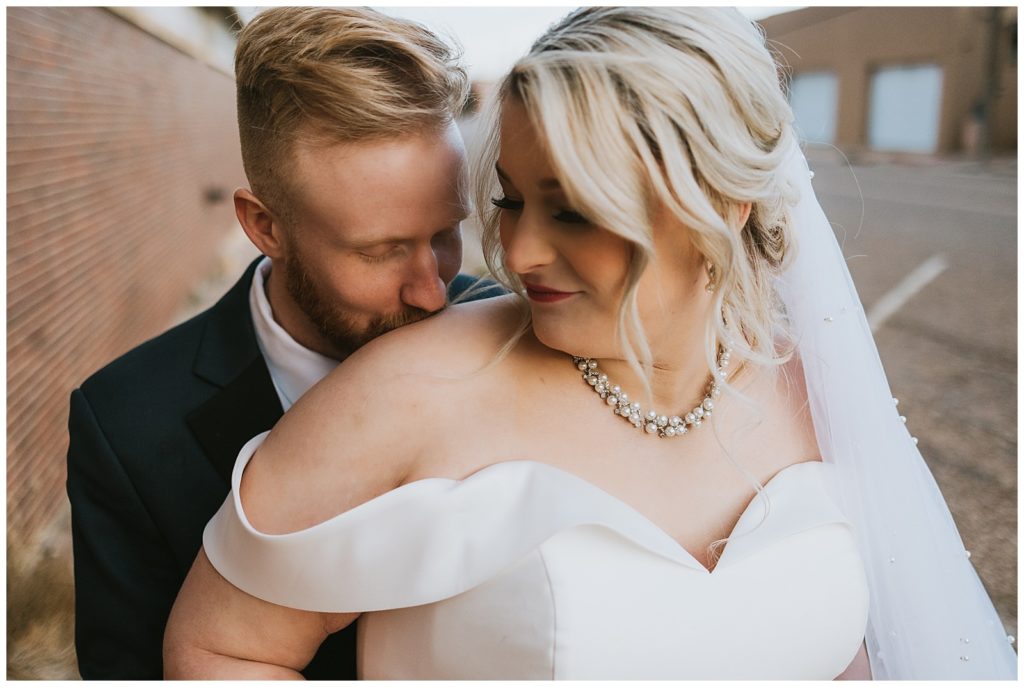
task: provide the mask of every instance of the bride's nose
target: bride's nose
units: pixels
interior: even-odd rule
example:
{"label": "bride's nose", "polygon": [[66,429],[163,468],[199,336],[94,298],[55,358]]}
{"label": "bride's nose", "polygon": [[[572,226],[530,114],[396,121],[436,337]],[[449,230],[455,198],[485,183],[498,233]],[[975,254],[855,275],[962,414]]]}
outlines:
{"label": "bride's nose", "polygon": [[555,260],[557,253],[550,231],[534,213],[524,212],[518,218],[505,220],[501,228],[501,239],[504,250],[506,269],[513,273],[524,274],[549,264]]}

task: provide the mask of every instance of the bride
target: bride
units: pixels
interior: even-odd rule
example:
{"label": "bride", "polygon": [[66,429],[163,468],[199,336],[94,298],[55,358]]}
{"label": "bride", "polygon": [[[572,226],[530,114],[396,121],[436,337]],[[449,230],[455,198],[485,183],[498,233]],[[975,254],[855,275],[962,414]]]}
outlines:
{"label": "bride", "polygon": [[458,306],[368,343],[298,402],[271,432],[249,441],[235,465],[232,494],[210,524],[200,553],[175,604],[164,640],[168,678],[296,678],[324,637],[359,618],[361,677],[373,679],[538,678],[1011,678],[1016,658],[963,548],[941,496],[896,412],[855,290],[815,196],[773,60],[754,24],[732,10],[630,7],[581,9],[551,28],[500,84],[476,171],[485,247],[492,270],[515,294]]}

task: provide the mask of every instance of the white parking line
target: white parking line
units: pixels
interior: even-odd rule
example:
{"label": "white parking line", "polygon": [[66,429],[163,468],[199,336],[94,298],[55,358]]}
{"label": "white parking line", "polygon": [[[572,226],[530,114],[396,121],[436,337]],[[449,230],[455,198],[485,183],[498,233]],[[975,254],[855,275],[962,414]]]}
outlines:
{"label": "white parking line", "polygon": [[917,267],[893,288],[883,295],[870,309],[867,314],[867,319],[873,332],[877,331],[885,321],[899,310],[912,297],[931,281],[948,268],[949,264],[944,254],[936,254]]}

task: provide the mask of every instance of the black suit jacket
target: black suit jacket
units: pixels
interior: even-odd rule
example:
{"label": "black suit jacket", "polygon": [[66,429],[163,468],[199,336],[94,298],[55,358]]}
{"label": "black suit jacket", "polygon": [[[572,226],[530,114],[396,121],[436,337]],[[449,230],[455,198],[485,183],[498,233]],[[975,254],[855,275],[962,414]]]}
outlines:
{"label": "black suit jacket", "polygon": [[[226,295],[210,309],[125,354],[90,377],[71,395],[67,491],[71,502],[76,602],[76,645],[80,674],[87,679],[162,679],[162,637],[171,606],[200,547],[203,529],[228,494],[232,465],[245,441],[272,427],[283,412],[255,338],[248,296],[256,261]],[[355,679],[355,627],[354,623],[326,640],[303,674],[312,679]],[[475,280],[460,274],[448,290],[454,296]]]}

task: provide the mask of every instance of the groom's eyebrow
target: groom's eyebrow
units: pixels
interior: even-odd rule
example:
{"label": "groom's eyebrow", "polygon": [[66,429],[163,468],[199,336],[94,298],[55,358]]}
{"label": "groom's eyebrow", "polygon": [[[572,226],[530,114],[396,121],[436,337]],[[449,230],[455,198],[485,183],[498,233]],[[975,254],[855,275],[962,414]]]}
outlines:
{"label": "groom's eyebrow", "polygon": [[391,236],[387,237],[350,240],[346,242],[349,248],[360,249],[373,247],[384,244],[390,244],[407,243],[411,241],[410,237]]}
{"label": "groom's eyebrow", "polygon": [[[377,237],[358,237],[347,240],[346,245],[351,248],[355,249],[368,248],[384,244],[397,244],[414,243],[421,238],[418,236],[411,236],[407,234],[396,234]],[[434,230],[434,235],[453,229],[468,217],[468,213],[464,212],[460,212],[457,216],[453,216],[452,223],[448,226],[440,227]]]}

